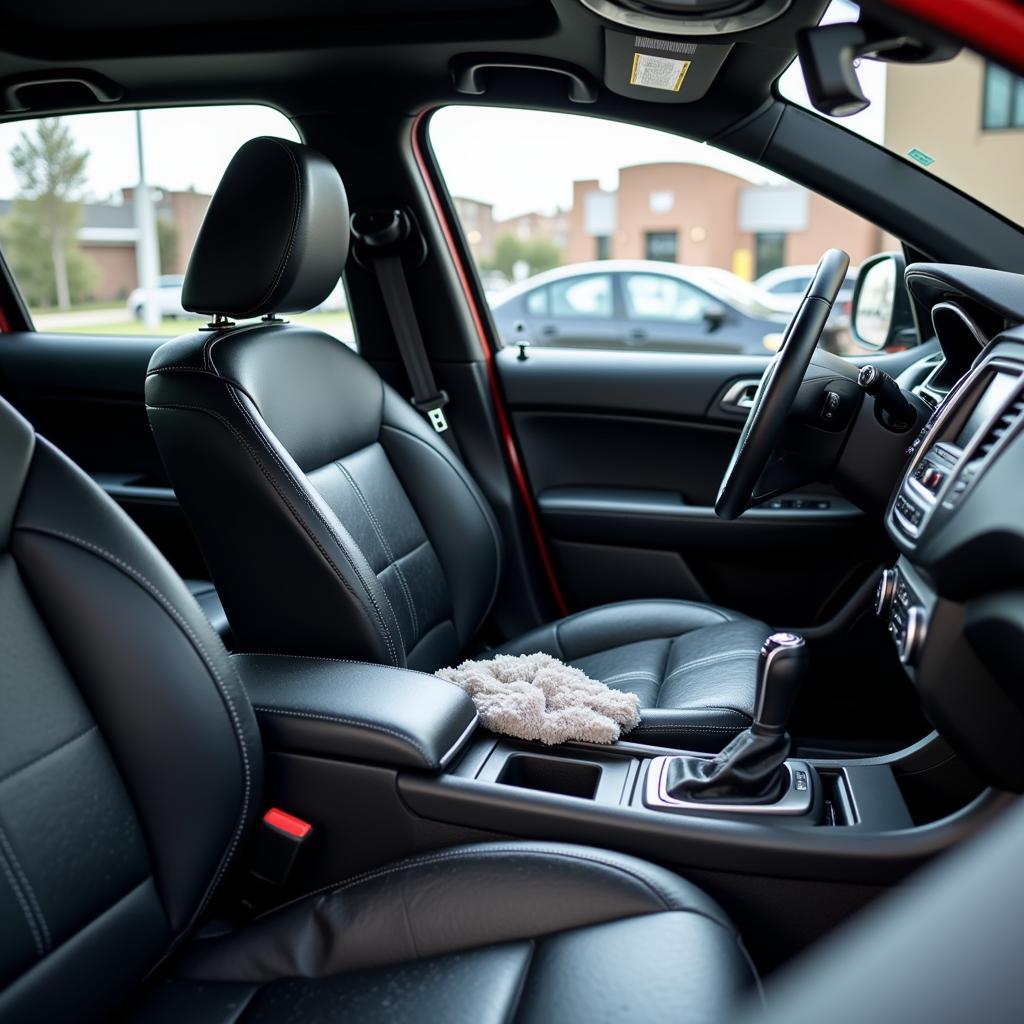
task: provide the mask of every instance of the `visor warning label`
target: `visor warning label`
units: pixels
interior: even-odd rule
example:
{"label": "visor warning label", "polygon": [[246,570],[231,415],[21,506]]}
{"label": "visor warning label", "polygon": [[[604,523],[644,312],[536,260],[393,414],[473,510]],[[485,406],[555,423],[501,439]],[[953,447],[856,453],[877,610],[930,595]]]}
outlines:
{"label": "visor warning label", "polygon": [[687,72],[691,64],[691,60],[683,60],[634,52],[632,69],[629,84],[676,92],[680,90]]}

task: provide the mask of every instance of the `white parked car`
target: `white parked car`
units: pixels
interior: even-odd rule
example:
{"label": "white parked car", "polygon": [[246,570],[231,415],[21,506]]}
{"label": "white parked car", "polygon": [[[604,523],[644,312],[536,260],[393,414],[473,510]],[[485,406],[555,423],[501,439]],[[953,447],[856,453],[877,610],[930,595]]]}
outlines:
{"label": "white parked car", "polygon": [[[188,316],[181,303],[183,275],[163,275],[157,278],[156,298],[161,318],[168,317],[174,318]],[[133,290],[128,297],[127,304],[129,311],[140,321],[144,319],[145,289],[140,287]]]}
{"label": "white parked car", "polygon": [[[770,271],[755,280],[754,284],[773,298],[775,304],[791,313],[795,312],[803,295],[809,284],[816,268],[811,265],[796,265],[783,267]],[[851,267],[848,271],[834,305],[829,325],[833,327],[848,325],[853,293],[859,268]]]}

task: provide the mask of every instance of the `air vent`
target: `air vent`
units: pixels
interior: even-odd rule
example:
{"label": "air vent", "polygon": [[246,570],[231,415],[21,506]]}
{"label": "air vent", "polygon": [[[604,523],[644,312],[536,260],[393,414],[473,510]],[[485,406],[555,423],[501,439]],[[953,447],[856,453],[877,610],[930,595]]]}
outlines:
{"label": "air vent", "polygon": [[983,459],[996,447],[999,442],[1014,426],[1024,413],[1024,394],[1018,394],[1017,398],[1012,402],[985,433],[971,461],[979,461]]}

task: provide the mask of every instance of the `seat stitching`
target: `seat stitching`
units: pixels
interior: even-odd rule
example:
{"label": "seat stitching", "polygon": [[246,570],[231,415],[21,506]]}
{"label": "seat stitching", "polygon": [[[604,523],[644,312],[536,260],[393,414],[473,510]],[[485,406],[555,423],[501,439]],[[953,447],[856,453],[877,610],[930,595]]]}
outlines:
{"label": "seat stitching", "polygon": [[660,901],[664,910],[670,911],[679,910],[706,915],[694,908],[674,906],[672,900],[650,879],[617,863],[575,851],[542,849],[513,846],[505,846],[481,850],[477,849],[429,854],[385,867],[365,872],[339,884],[332,883],[311,891],[257,916],[258,919],[328,891],[333,895],[402,871],[444,862],[469,859],[476,857],[498,857],[506,854],[564,858],[594,863],[619,872],[639,882],[651,891]]}
{"label": "seat stitching", "polygon": [[[195,411],[212,416],[233,435],[236,441],[243,446],[287,509],[296,523],[304,531],[343,585],[356,601],[360,601],[353,587],[345,578],[340,569],[323,545],[315,535],[284,493],[258,455],[233,424],[218,412],[207,407],[185,403],[169,403],[148,407],[157,410],[182,410]],[[394,665],[398,663],[387,637],[384,638]],[[380,610],[375,608],[379,617]],[[339,543],[343,553],[347,554]],[[338,540],[332,533],[333,539]]]}
{"label": "seat stitching", "polygon": [[664,678],[663,684],[669,680],[680,674],[693,669],[732,660],[759,655],[759,650],[742,650],[711,655],[691,661],[677,667]]}
{"label": "seat stitching", "polygon": [[339,458],[333,464],[342,472],[361,504],[375,532],[383,547],[390,564],[394,567],[409,610],[413,628],[413,643],[419,636],[419,626],[417,614],[405,576],[392,551],[381,524],[353,475]]}
{"label": "seat stitching", "polygon": [[47,950],[47,945],[44,941],[37,922],[32,912],[24,894],[3,851],[0,851],[0,865],[19,904],[30,931],[37,954],[41,958]]}
{"label": "seat stitching", "polygon": [[[298,654],[293,654],[286,652],[272,652],[247,650],[236,653],[235,657],[251,656],[256,657],[275,657],[317,661],[321,662],[360,665],[378,669],[389,666],[383,666],[379,663],[362,660]],[[402,671],[420,674],[435,678],[431,673],[407,667],[402,667]],[[443,625],[443,622],[437,624]]]}
{"label": "seat stitching", "polygon": [[[224,378],[224,383],[235,406],[247,421],[257,438],[296,490],[336,543],[365,589],[368,598],[378,616],[393,663],[397,665],[399,661],[398,654],[390,629],[377,602],[368,582],[339,536],[323,514],[319,510],[284,461],[274,449],[253,417],[240,401],[232,383]],[[381,593],[394,618],[394,611],[385,590],[381,586]]]}
{"label": "seat stitching", "polygon": [[51,757],[99,728],[97,724],[94,723],[48,751],[39,755],[0,778],[0,785],[3,785],[18,775]]}
{"label": "seat stitching", "polygon": [[491,595],[488,604],[488,610],[492,607],[497,595],[501,577],[503,550],[500,536],[493,520],[493,513],[475,491],[471,483],[475,484],[467,468],[459,461],[453,460],[445,453],[411,432],[387,423],[382,423],[381,429],[401,434],[420,444],[445,462],[454,472],[480,511],[487,525],[495,547],[496,565]]}
{"label": "seat stitching", "polygon": [[435,762],[415,737],[389,727],[365,720],[348,718],[343,716],[322,714],[262,705],[253,705],[254,710],[269,714],[277,714],[293,717],[328,721],[357,727],[388,734],[403,741],[408,743],[420,752],[428,766],[432,766]]}
{"label": "seat stitching", "polygon": [[656,673],[643,671],[633,671],[607,677],[603,677],[600,681],[606,684],[621,681],[628,679],[645,679],[656,682],[658,681],[658,677]]}
{"label": "seat stitching", "polygon": [[50,528],[37,526],[22,526],[21,529],[56,537],[81,548],[117,567],[150,594],[164,609],[188,637],[220,693],[234,730],[243,765],[243,787],[242,808],[235,826],[227,851],[196,915],[202,912],[224,874],[239,843],[242,830],[247,819],[252,787],[250,759],[244,733],[235,703],[201,640],[178,610],[160,590],[140,572],[117,556],[99,546],[68,533]]}

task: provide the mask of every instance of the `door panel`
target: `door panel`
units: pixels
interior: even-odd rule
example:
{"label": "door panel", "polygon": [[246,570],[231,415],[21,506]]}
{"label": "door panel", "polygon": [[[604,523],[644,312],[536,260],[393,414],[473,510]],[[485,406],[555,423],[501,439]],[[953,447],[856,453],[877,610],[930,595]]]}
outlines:
{"label": "door panel", "polygon": [[154,541],[183,576],[209,578],[203,560],[167,480],[146,416],[144,397],[145,374],[152,353],[166,339],[87,336],[25,332],[0,335],[0,392],[32,422],[39,434],[51,441],[97,480]]}
{"label": "door panel", "polygon": [[721,401],[735,383],[760,377],[768,358],[627,352],[583,352],[551,349],[531,352],[524,362],[504,350],[496,359],[522,454],[567,598],[574,610],[612,600],[657,596],[714,601],[781,625],[808,626],[828,618],[882,563],[888,546],[880,528],[825,485],[785,497],[783,507],[752,510],[733,523],[716,518],[712,505],[747,412],[724,407]]}

